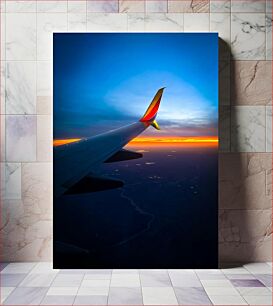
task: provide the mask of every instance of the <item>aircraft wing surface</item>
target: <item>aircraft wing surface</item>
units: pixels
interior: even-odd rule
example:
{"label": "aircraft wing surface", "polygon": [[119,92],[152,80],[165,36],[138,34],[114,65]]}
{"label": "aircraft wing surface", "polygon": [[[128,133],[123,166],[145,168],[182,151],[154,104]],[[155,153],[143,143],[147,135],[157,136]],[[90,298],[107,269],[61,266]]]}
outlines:
{"label": "aircraft wing surface", "polygon": [[138,122],[88,138],[75,142],[56,147],[54,147],[54,197],[57,197],[67,192],[72,186],[76,184],[85,177],[95,175],[97,167],[122,150],[125,145],[144,131],[151,125],[157,129],[160,128],[155,120],[164,88],[158,89],[158,91],[144,115]]}

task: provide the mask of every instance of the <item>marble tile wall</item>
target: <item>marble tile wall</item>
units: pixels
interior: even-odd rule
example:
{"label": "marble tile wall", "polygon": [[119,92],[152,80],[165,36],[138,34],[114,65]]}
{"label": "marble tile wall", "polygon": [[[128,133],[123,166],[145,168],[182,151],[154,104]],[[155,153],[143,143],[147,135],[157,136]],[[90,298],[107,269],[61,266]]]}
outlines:
{"label": "marble tile wall", "polygon": [[220,37],[219,84],[219,133],[220,137],[219,178],[220,193],[219,198],[219,246],[221,262],[271,261],[272,244],[272,230],[271,226],[272,214],[272,0],[107,0],[23,1],[1,0],[1,56],[1,111],[1,235],[0,244],[2,261],[38,261],[51,259],[52,231],[52,150],[51,146],[52,132],[52,87],[51,83],[52,63],[52,33],[57,31],[98,32],[103,31],[126,32],[142,31],[159,32],[163,31],[176,32],[218,32]]}

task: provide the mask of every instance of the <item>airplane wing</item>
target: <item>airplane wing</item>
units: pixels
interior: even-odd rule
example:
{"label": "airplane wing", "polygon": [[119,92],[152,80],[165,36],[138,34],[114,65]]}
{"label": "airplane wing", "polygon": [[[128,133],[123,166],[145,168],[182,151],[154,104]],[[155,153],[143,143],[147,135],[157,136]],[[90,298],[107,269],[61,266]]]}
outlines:
{"label": "airplane wing", "polygon": [[138,122],[88,138],[83,139],[77,142],[54,147],[54,197],[57,197],[67,192],[71,187],[75,185],[81,180],[92,175],[100,164],[106,162],[111,162],[111,159],[119,160],[119,156],[123,156],[123,160],[127,159],[124,156],[125,150],[121,150],[125,145],[145,130],[151,125],[156,129],[160,129],[156,121],[155,120],[160,103],[164,88],[158,90],[144,115]]}

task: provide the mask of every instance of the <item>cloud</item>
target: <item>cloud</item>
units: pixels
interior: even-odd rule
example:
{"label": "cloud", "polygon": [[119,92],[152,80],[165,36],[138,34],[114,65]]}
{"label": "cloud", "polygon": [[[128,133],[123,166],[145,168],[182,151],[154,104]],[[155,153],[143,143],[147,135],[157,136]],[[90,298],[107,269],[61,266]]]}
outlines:
{"label": "cloud", "polygon": [[[80,101],[74,100],[74,107],[69,107],[68,103],[60,103],[54,101],[54,122],[58,128],[53,130],[57,132],[54,136],[55,138],[88,137],[134,122],[136,118],[129,114],[125,115],[122,110],[110,105],[103,99],[98,99],[90,95],[86,96],[82,95]],[[57,99],[64,99],[64,101],[71,101],[71,98],[59,97]]]}
{"label": "cloud", "polygon": [[[59,137],[87,137],[137,121],[142,117],[157,90],[162,87],[166,87],[162,100],[157,119],[161,129],[160,133],[167,135],[187,136],[196,135],[217,135],[217,126],[218,114],[217,103],[214,101],[209,101],[194,87],[186,82],[182,79],[167,72],[150,71],[145,73],[133,76],[107,92],[101,97],[96,97],[94,92],[87,95],[82,95],[80,101],[69,100],[78,107],[69,108],[66,103],[56,103],[56,105],[64,105],[67,107],[58,112],[62,118],[56,121],[63,122],[58,128]],[[157,131],[149,127],[146,133],[153,134]]]}
{"label": "cloud", "polygon": [[157,119],[158,123],[161,128],[159,132],[152,128],[150,128],[145,131],[145,135],[149,135],[153,136],[157,135],[172,136],[182,136],[180,137],[187,136],[214,136],[218,135],[217,121],[213,122],[214,121],[207,123],[201,123],[186,121],[181,120],[177,121],[176,120],[172,121],[163,120]]}
{"label": "cloud", "polygon": [[195,88],[181,79],[167,72],[162,73],[152,72],[137,75],[122,83],[116,88],[110,92],[107,93],[106,98],[109,104],[123,111],[125,114],[140,117],[144,113],[157,90],[162,87],[167,87],[165,90],[160,108],[160,119],[177,120],[192,120],[199,118],[208,121],[217,115],[216,101],[209,101]]}

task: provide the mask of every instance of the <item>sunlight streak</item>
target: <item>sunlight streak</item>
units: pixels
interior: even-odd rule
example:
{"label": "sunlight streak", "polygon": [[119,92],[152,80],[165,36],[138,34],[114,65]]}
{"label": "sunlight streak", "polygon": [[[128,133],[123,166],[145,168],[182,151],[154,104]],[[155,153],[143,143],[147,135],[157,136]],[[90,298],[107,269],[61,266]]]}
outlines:
{"label": "sunlight streak", "polygon": [[70,139],[54,139],[53,142],[53,146],[55,147],[71,143],[76,142],[81,140],[81,138],[72,138]]}
{"label": "sunlight streak", "polygon": [[[128,143],[127,146],[170,146],[174,145],[179,146],[188,146],[186,147],[195,146],[203,146],[201,147],[210,146],[218,146],[218,136],[197,136],[187,137],[165,136],[156,137],[150,136],[139,136]],[[75,142],[81,140],[81,138],[74,138],[70,139],[53,139],[53,146],[55,147]]]}

